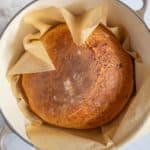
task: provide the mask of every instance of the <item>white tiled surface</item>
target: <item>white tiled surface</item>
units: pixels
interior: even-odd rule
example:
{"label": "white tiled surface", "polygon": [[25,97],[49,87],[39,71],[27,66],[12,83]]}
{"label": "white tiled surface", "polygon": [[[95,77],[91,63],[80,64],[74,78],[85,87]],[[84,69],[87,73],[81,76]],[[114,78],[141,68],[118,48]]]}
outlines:
{"label": "white tiled surface", "polygon": [[0,32],[1,32],[7,23],[12,17],[13,15],[14,17],[14,13],[15,15],[18,11],[19,10],[27,4],[32,1],[34,0],[0,0]]}
{"label": "white tiled surface", "polygon": [[[14,14],[20,9],[28,3],[32,1],[33,0],[0,0],[0,33],[1,33],[5,26]],[[5,140],[4,143],[6,146],[6,150],[29,150],[33,150],[33,148],[31,147],[23,141],[17,136],[13,133],[12,133],[8,135]],[[134,143],[124,148],[124,150],[150,150],[150,134],[147,134],[147,135],[143,137]],[[120,0],[126,3],[132,8],[136,10],[137,10],[142,7],[142,0]],[[145,15],[145,21],[149,26],[150,28],[150,0],[148,0],[149,4],[148,3],[147,11]],[[0,116],[0,135],[2,132],[2,127],[6,126],[4,123],[3,119]],[[5,149],[0,148],[0,150],[5,150]]]}

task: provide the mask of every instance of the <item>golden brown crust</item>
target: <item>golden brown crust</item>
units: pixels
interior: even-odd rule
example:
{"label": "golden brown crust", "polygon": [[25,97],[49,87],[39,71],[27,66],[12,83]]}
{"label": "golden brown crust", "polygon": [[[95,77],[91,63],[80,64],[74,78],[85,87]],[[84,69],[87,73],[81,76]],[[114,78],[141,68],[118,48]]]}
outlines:
{"label": "golden brown crust", "polygon": [[78,46],[72,41],[71,35],[66,25],[62,24],[57,26],[44,35],[41,40],[53,62],[56,67],[56,71],[23,75],[22,80],[22,85],[27,97],[31,109],[34,112],[45,121],[51,124],[63,127],[81,129],[94,128],[102,125],[112,120],[123,108],[131,96],[133,89],[133,65],[130,57],[122,48],[120,44],[112,34],[112,33],[102,26],[97,27],[97,28],[88,39],[85,44]]}

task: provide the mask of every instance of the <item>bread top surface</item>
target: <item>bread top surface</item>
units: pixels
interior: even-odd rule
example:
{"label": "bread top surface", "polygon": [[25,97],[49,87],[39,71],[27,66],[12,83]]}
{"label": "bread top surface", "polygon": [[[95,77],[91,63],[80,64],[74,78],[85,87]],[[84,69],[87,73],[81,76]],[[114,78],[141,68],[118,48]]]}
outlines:
{"label": "bread top surface", "polygon": [[65,24],[61,24],[48,31],[41,39],[41,40],[45,47],[57,70],[47,72],[30,74],[24,74],[22,77],[22,85],[28,100],[29,105],[32,111],[34,112],[45,121],[49,123],[63,127],[83,129],[97,127],[112,120],[122,109],[124,107],[132,93],[133,87],[133,64],[131,58],[123,49],[119,42],[109,30],[102,26],[97,27],[84,44],[77,46],[73,41],[70,32]]}

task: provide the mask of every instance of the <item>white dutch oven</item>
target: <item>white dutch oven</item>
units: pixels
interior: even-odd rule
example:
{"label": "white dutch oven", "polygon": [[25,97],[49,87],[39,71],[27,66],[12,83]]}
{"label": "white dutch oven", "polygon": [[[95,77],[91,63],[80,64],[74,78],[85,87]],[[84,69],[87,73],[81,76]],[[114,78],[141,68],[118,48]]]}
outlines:
{"label": "white dutch oven", "polygon": [[[102,2],[107,0],[38,0],[40,1],[35,1],[31,3],[19,12],[15,17],[9,24],[3,33],[1,38],[0,59],[0,108],[3,115],[8,124],[11,128],[17,134],[24,140],[32,145],[30,141],[27,137],[25,131],[24,123],[26,119],[25,118],[17,106],[16,100],[11,91],[10,86],[5,76],[8,69],[9,65],[12,61],[13,55],[18,51],[22,52],[22,40],[24,36],[32,30],[31,27],[24,25],[20,24],[21,21],[26,12],[32,9],[36,9],[51,6],[63,7],[66,6],[71,10],[77,12],[85,8],[87,9],[96,6]],[[130,34],[132,47],[134,49],[138,52],[146,63],[150,64],[150,56],[148,55],[145,57],[141,54],[150,52],[150,34],[148,29],[141,18],[132,10],[124,4],[118,1],[114,0],[108,0],[109,8],[109,21],[114,25],[120,26],[124,26]],[[142,14],[142,11],[139,13]],[[143,9],[144,10],[145,6]]]}

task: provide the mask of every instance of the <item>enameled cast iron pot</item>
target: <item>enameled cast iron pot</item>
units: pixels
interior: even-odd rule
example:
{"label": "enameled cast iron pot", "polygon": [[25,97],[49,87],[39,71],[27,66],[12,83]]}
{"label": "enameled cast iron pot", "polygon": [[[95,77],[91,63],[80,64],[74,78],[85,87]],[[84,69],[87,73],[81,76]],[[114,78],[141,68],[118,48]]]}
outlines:
{"label": "enameled cast iron pot", "polygon": [[[11,91],[10,86],[5,76],[10,63],[12,62],[12,58],[15,53],[12,49],[16,49],[16,51],[20,51],[22,48],[22,40],[24,36],[32,30],[29,27],[20,23],[22,18],[26,12],[32,9],[43,8],[43,7],[52,6],[62,7],[66,6],[72,11],[78,12],[85,8],[87,9],[96,6],[103,1],[107,0],[39,0],[33,2],[29,4],[18,13],[11,21],[7,26],[4,31],[1,37],[0,46],[0,106],[1,112],[7,123],[10,128],[19,136],[28,143],[32,145],[30,141],[26,136],[25,131],[24,122],[25,118],[20,111],[16,104],[16,100]],[[144,7],[138,13],[134,11],[120,1],[112,0],[108,0],[109,10],[109,15],[108,19],[111,24],[119,26],[124,26],[130,34],[132,48],[136,50],[140,54],[144,61],[146,63],[150,64],[150,60],[149,55],[143,56],[142,55],[141,51],[146,53],[150,52],[150,34],[148,28],[142,19],[142,15],[144,14],[145,6],[147,2],[146,0],[144,2]],[[9,53],[9,58],[8,56]]]}

